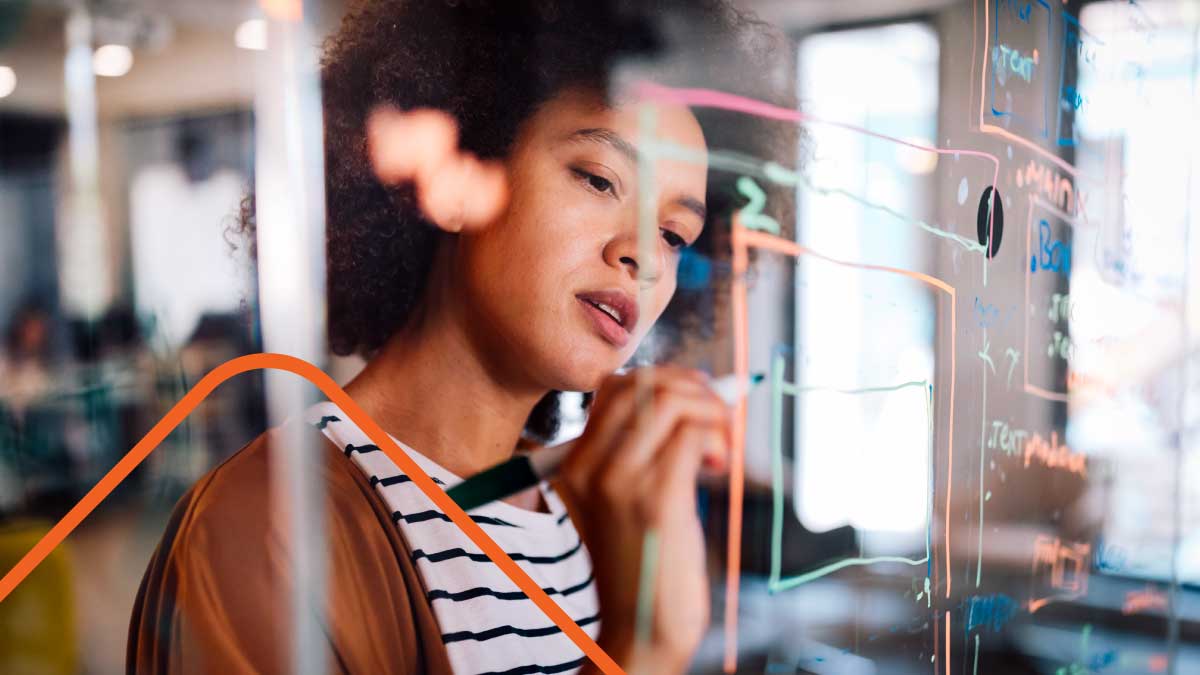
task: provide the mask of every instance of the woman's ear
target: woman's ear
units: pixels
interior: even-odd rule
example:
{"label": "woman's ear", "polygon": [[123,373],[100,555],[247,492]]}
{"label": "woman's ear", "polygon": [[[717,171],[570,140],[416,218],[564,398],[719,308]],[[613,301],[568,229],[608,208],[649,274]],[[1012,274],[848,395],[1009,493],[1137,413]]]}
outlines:
{"label": "woman's ear", "polygon": [[389,185],[410,181],[415,184],[418,203],[427,219],[445,231],[454,233],[486,228],[499,217],[508,202],[508,183],[504,165],[495,161],[483,161],[458,149],[458,129],[452,117],[442,111],[425,109],[405,113],[386,106],[372,112],[367,121],[368,150],[376,175],[382,183]]}

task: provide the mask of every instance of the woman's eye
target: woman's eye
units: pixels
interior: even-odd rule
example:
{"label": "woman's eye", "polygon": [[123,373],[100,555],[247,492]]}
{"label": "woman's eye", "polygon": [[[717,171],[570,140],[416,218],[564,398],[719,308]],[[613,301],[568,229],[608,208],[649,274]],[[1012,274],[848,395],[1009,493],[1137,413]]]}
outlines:
{"label": "woman's eye", "polygon": [[594,188],[602,192],[609,192],[612,190],[613,184],[606,179],[592,174],[588,179],[589,184]]}
{"label": "woman's eye", "polygon": [[579,169],[572,169],[576,176],[587,182],[591,188],[603,193],[615,193],[613,183],[607,179],[595,174]]}
{"label": "woman's eye", "polygon": [[663,238],[671,248],[678,249],[686,247],[687,243],[685,239],[671,230],[663,229],[662,234]]}

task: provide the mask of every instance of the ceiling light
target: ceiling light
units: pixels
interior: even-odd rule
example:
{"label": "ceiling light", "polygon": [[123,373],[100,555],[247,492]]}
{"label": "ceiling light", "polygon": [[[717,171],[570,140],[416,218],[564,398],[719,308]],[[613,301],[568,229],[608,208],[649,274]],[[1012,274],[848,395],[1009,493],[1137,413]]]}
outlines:
{"label": "ceiling light", "polygon": [[131,50],[126,46],[118,44],[107,44],[96,49],[93,55],[93,69],[96,75],[110,77],[119,77],[128,73],[132,66],[133,58]]}
{"label": "ceiling light", "polygon": [[4,98],[10,95],[15,89],[17,82],[15,72],[11,67],[5,66],[0,66],[0,98]]}
{"label": "ceiling light", "polygon": [[250,19],[240,23],[235,32],[235,43],[237,47],[250,50],[265,50],[267,46],[267,25],[265,19]]}

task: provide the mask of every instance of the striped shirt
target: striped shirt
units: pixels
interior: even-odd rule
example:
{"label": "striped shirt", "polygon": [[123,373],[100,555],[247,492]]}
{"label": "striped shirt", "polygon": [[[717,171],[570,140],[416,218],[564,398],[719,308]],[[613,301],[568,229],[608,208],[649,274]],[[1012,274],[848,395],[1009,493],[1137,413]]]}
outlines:
{"label": "striped shirt", "polygon": [[[305,418],[324,433],[366,475],[392,513],[392,519],[406,540],[416,567],[421,576],[454,671],[464,675],[533,675],[539,673],[575,673],[585,662],[581,651],[443,512],[332,402],[312,405]],[[594,639],[599,631],[598,603],[593,580],[591,560],[559,497],[547,483],[539,486],[550,513],[530,511],[500,501],[471,510],[471,518]],[[448,488],[462,479],[394,438],[392,439],[438,484]]]}

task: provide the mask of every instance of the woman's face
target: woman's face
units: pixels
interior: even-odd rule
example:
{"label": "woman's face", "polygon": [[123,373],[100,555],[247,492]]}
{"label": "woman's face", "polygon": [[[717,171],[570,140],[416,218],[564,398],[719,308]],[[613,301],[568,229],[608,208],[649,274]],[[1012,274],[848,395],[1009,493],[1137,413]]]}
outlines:
{"label": "woman's face", "polygon": [[[481,231],[461,235],[455,242],[453,277],[467,285],[456,297],[464,299],[476,345],[495,357],[492,365],[541,386],[563,390],[594,390],[603,378],[627,361],[674,294],[680,249],[695,242],[703,227],[707,169],[705,140],[696,118],[686,107],[654,105],[655,137],[695,152],[700,161],[654,160],[652,180],[638,180],[639,104],[606,107],[597,96],[573,89],[544,104],[521,128],[507,163],[510,194],[509,206],[494,224]],[[645,241],[639,245],[639,202],[647,189],[652,200]]]}

